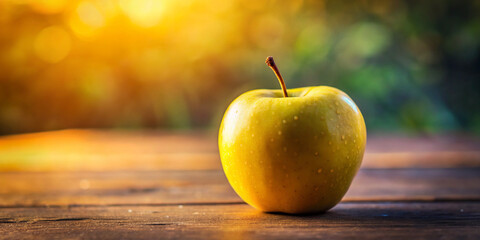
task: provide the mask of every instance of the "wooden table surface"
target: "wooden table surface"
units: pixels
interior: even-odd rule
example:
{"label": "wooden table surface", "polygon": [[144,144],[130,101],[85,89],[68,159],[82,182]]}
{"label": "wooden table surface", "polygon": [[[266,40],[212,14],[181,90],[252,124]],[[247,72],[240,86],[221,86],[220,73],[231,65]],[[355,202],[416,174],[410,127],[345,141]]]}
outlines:
{"label": "wooden table surface", "polygon": [[480,239],[480,141],[477,137],[454,135],[413,137],[403,136],[369,136],[364,162],[351,187],[341,203],[325,214],[301,216],[262,213],[243,203],[230,187],[222,171],[214,134],[199,132],[185,132],[181,133],[77,130],[60,131],[0,137],[0,239],[119,239],[123,238],[146,239],[156,238],[167,239],[304,239],[319,238],[358,239]]}

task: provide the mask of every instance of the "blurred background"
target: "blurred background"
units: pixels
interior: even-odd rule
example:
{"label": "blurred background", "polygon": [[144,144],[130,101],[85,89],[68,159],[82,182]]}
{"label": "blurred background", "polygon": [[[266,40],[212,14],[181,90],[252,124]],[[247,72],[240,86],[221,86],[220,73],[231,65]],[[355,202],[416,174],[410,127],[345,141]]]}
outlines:
{"label": "blurred background", "polygon": [[0,135],[71,128],[170,129],[210,129],[215,132],[227,105],[240,93],[257,88],[280,88],[274,75],[264,62],[267,55],[274,56],[289,88],[313,85],[328,85],[342,89],[354,99],[363,113],[370,132],[436,133],[453,132],[480,132],[480,1],[311,1],[181,0],[1,0],[0,6]]}

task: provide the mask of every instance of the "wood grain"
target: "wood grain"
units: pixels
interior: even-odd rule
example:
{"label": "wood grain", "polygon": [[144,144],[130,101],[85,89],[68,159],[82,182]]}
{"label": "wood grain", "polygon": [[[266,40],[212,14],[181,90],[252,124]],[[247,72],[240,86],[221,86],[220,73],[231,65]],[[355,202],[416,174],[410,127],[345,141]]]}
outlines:
{"label": "wood grain", "polygon": [[476,202],[412,203],[366,203],[341,203],[329,212],[320,215],[300,216],[261,213],[244,204],[212,205],[141,206],[91,207],[80,206],[65,208],[13,208],[3,209],[0,213],[0,239],[154,239],[158,238],[165,239],[311,239],[316,238],[339,239],[451,239],[480,239],[480,203]]}
{"label": "wood grain", "polygon": [[[103,205],[134,204],[220,203],[237,203],[241,202],[229,185],[221,170],[205,170],[201,171],[156,171],[100,172],[70,172],[30,173],[26,172],[0,173],[0,180],[3,184],[0,190],[0,206],[41,206],[83,204]],[[343,201],[423,201],[446,200],[480,200],[480,168],[472,169],[361,169]]]}

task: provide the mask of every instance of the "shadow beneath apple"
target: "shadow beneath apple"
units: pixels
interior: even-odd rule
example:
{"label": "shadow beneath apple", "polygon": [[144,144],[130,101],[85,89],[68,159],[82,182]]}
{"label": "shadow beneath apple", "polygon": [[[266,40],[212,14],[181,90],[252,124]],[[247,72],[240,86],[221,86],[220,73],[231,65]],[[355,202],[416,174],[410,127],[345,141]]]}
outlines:
{"label": "shadow beneath apple", "polygon": [[329,211],[322,213],[296,215],[281,213],[267,213],[282,219],[289,219],[308,224],[312,226],[317,225],[324,227],[334,226],[351,227],[415,227],[452,227],[475,226],[480,226],[480,204],[475,202],[434,202],[402,203],[392,203],[387,202],[383,203],[341,203]]}

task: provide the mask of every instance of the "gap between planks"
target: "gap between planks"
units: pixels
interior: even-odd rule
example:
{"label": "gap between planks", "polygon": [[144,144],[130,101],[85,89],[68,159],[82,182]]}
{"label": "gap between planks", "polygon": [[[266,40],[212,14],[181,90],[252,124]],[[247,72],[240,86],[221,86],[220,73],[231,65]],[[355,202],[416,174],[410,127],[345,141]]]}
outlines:
{"label": "gap between planks", "polygon": [[[174,206],[214,206],[237,205],[249,205],[244,202],[239,201],[237,202],[205,202],[193,203],[189,202],[169,203],[159,203],[137,204],[82,204],[60,205],[16,205],[0,206],[0,209],[23,208],[53,208],[64,209],[82,207],[90,207],[94,208],[97,207],[101,208],[108,207],[151,207]],[[478,198],[447,198],[425,199],[416,198],[406,199],[393,199],[389,200],[385,199],[371,199],[349,200],[343,200],[338,204],[378,204],[401,203],[409,204],[426,203],[480,203],[480,197]]]}

